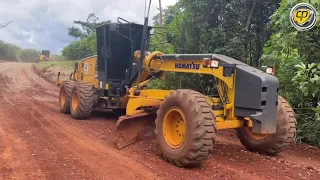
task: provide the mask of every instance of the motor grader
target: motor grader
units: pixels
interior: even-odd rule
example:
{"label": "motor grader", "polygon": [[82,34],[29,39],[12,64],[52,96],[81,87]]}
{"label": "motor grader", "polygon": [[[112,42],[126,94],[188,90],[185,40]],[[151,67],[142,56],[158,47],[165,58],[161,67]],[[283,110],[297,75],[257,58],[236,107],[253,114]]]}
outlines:
{"label": "motor grader", "polygon": [[38,62],[45,61],[49,61],[50,59],[50,50],[42,50],[41,52],[41,56],[40,54],[39,57]]}
{"label": "motor grader", "polygon": [[[278,95],[279,87],[279,82],[276,77],[228,56],[217,54],[167,54],[158,51],[150,52],[149,45],[152,27],[133,23],[116,23],[110,23],[97,27],[97,55],[84,58],[77,63],[74,71],[70,76],[70,80],[56,82],[60,86],[59,101],[61,113],[71,114],[74,119],[88,119],[94,109],[111,109],[116,112],[124,112],[117,122],[117,131],[118,135],[117,144],[119,150],[136,141],[139,134],[149,123],[154,124],[156,137],[163,158],[170,163],[181,167],[199,165],[208,158],[213,149],[217,131],[225,129],[236,129],[237,135],[241,142],[248,150],[269,155],[275,155],[292,142],[296,133],[296,121],[294,112],[287,101]],[[214,95],[206,95],[191,89],[174,89],[170,90],[150,89],[147,85],[156,79],[164,79],[167,72],[198,74],[209,76],[215,83],[215,87],[218,93]],[[140,117],[155,113],[156,119],[144,119]]]}

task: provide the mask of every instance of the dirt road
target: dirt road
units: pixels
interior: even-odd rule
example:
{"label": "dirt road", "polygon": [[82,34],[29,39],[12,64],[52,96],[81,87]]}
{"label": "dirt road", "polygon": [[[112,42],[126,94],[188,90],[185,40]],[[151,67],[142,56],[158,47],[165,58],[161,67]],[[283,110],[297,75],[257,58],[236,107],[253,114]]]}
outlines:
{"label": "dirt road", "polygon": [[98,112],[89,120],[75,120],[66,115],[59,113],[58,104],[58,88],[44,80],[34,73],[31,64],[15,63],[0,63],[0,179],[69,179],[205,179],[316,179],[320,179],[320,149],[304,145],[294,145],[275,157],[269,157],[247,152],[234,135],[234,131],[223,131],[218,134],[219,142],[215,145],[213,153],[203,167],[188,169],[179,168],[164,162],[158,153],[156,141],[152,136],[136,143],[120,151],[114,147],[114,131],[116,118],[113,114]]}

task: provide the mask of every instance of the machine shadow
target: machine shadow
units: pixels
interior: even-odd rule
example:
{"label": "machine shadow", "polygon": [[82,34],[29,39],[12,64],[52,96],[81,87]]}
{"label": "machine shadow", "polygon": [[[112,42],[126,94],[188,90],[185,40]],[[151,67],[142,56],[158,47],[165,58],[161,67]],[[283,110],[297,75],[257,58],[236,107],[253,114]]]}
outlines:
{"label": "machine shadow", "polygon": [[90,118],[92,120],[107,121],[111,121],[115,123],[116,123],[117,119],[118,119],[119,115],[115,113],[111,110],[94,109],[93,108],[92,114]]}

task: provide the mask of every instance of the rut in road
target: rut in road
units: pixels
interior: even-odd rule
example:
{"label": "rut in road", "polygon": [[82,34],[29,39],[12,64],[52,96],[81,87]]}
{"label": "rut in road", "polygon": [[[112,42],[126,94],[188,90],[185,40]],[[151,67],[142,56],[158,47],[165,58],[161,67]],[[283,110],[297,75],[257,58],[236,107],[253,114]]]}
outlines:
{"label": "rut in road", "polygon": [[0,70],[0,179],[51,179],[213,179],[276,179],[280,178],[289,179],[320,179],[320,150],[306,146],[294,146],[275,157],[269,157],[245,151],[236,138],[233,131],[225,133],[220,133],[212,155],[203,167],[185,169],[176,167],[163,161],[157,150],[157,145],[153,136],[138,142],[120,151],[116,149],[114,144],[115,136],[114,132],[116,117],[109,113],[95,113],[93,117],[88,120],[73,120],[69,115],[61,114],[58,108],[58,88],[42,79],[32,71],[32,65],[21,63],[0,63]]}

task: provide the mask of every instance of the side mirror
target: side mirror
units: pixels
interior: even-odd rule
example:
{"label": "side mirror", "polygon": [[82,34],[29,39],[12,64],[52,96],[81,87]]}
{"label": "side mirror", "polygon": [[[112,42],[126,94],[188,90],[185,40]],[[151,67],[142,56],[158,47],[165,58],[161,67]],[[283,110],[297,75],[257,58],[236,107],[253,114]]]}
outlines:
{"label": "side mirror", "polygon": [[167,41],[168,43],[172,43],[172,39],[173,39],[172,35],[168,34],[167,35]]}

